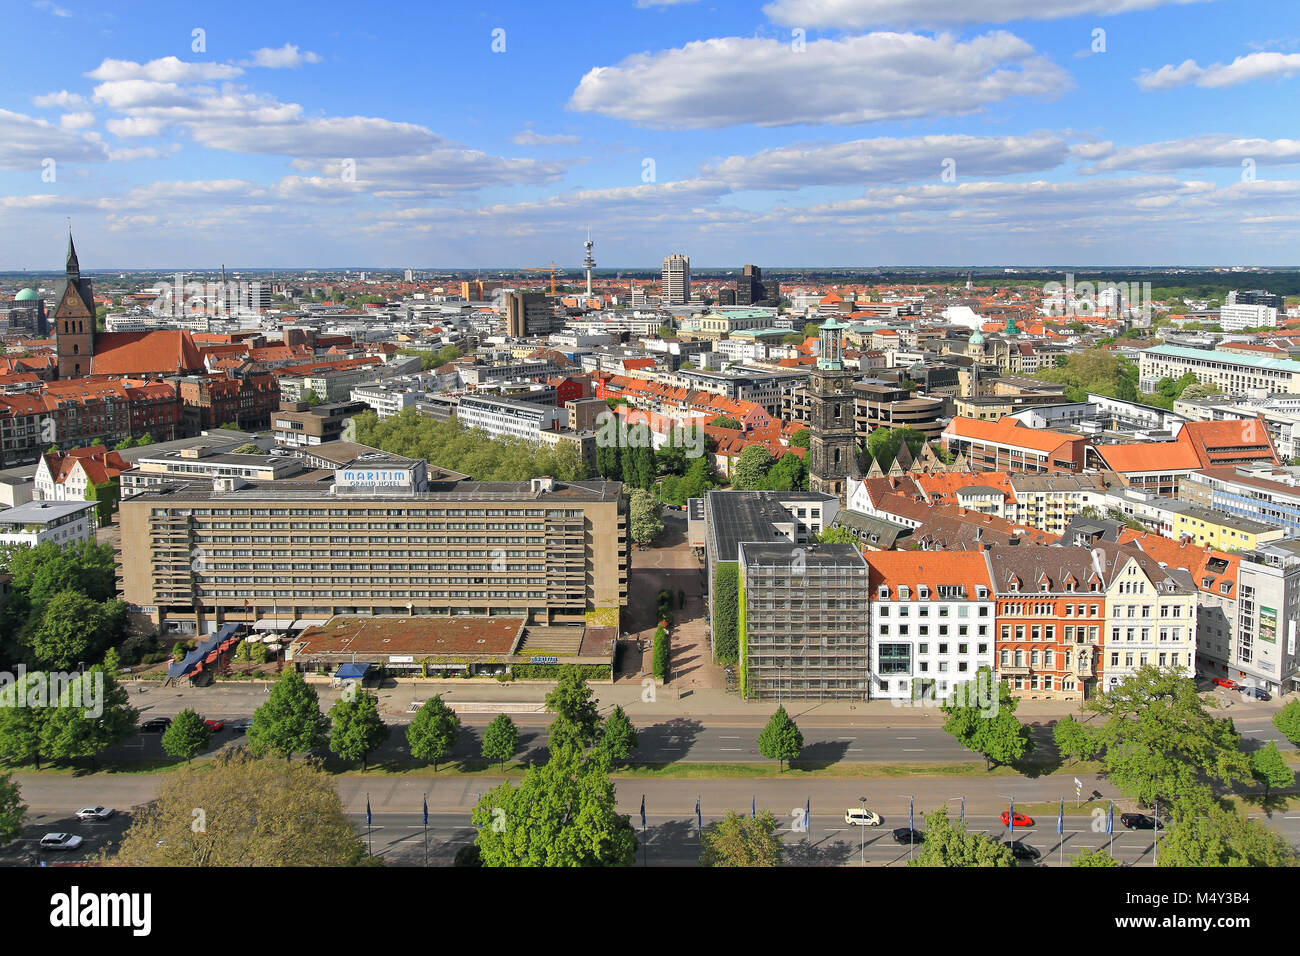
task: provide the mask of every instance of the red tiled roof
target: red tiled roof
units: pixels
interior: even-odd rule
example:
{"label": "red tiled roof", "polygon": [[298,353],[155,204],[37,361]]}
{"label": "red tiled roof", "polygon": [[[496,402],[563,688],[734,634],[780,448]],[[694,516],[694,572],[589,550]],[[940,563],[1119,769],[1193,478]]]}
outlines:
{"label": "red tiled roof", "polygon": [[161,330],[148,332],[123,332],[98,334],[95,339],[95,352],[91,364],[91,371],[95,374],[125,375],[129,374],[156,373],[168,374],[197,371],[203,368],[201,356],[187,330]]}
{"label": "red tiled roof", "polygon": [[1109,468],[1118,473],[1171,472],[1190,471],[1201,467],[1199,456],[1190,445],[1178,442],[1148,442],[1144,443],[1120,443],[1094,446],[1097,452]]}

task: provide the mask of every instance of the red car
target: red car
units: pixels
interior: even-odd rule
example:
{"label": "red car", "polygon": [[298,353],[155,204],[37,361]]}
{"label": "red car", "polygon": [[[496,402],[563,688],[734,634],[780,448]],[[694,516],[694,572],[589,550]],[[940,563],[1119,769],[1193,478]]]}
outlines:
{"label": "red car", "polygon": [[1229,689],[1239,689],[1238,683],[1231,679],[1225,678],[1214,678],[1213,683],[1217,686]]}
{"label": "red car", "polygon": [[[1014,826],[1018,828],[1035,826],[1033,819],[1020,813],[1014,813]],[[1008,826],[1009,820],[1009,815],[1008,811],[1003,811],[1000,818],[1003,826]]]}
{"label": "red car", "polygon": [[224,729],[224,720],[218,719],[206,719],[204,722],[208,729],[213,732],[218,732]]}

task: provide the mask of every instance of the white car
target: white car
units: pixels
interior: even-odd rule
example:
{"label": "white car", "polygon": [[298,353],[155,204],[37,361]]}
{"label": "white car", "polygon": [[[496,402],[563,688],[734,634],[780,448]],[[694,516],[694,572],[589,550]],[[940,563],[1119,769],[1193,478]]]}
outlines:
{"label": "white car", "polygon": [[856,826],[864,826],[875,827],[882,823],[882,817],[876,812],[859,808],[851,808],[845,811],[844,823]]}
{"label": "white car", "polygon": [[84,808],[76,812],[76,817],[81,821],[103,820],[107,819],[115,813],[115,809],[102,806],[95,806],[93,807]]}
{"label": "white car", "polygon": [[82,846],[83,840],[80,836],[67,833],[47,833],[40,841],[40,848],[51,850],[74,850]]}

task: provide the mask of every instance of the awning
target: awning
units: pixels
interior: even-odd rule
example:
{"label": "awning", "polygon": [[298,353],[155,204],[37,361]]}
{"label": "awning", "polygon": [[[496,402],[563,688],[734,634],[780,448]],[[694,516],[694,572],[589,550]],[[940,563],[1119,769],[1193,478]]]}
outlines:
{"label": "awning", "polygon": [[340,665],[338,669],[333,676],[335,680],[364,680],[365,674],[372,665],[369,663],[349,663]]}
{"label": "awning", "polygon": [[311,627],[318,626],[323,626],[328,623],[327,620],[319,620],[303,619],[295,622],[291,626],[293,630],[297,631],[304,630]]}
{"label": "awning", "polygon": [[292,617],[279,617],[275,618],[265,618],[257,620],[253,625],[253,630],[268,631],[277,631],[290,629],[294,620]]}

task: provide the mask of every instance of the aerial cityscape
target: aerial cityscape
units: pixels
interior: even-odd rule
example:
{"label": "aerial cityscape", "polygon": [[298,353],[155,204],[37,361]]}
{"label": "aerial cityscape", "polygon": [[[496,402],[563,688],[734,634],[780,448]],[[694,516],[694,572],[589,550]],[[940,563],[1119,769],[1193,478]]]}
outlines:
{"label": "aerial cityscape", "polygon": [[1300,186],[1294,104],[1300,76],[1300,13],[1292,3],[1219,0],[628,0],[616,4],[390,5],[367,19],[343,5],[37,3],[19,5],[0,124],[0,868],[79,867],[36,914],[53,927],[121,926],[157,936],[168,880],[147,884],[158,905],[110,913],[106,890],[122,867],[481,868],[509,867],[780,868],[1115,868],[1096,917],[1117,928],[1261,929],[1243,882],[1161,897],[1160,869],[1300,866]]}

